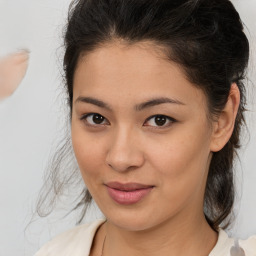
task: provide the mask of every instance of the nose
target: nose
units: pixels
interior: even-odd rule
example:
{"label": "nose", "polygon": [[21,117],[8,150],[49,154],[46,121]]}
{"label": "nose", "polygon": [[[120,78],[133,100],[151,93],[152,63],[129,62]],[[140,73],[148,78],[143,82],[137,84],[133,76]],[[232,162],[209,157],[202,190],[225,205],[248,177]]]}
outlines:
{"label": "nose", "polygon": [[142,150],[138,141],[138,136],[130,129],[119,129],[118,133],[115,133],[111,139],[110,146],[107,153],[106,159],[106,163],[114,170],[119,172],[123,172],[135,169],[142,166],[144,162],[144,156]]}

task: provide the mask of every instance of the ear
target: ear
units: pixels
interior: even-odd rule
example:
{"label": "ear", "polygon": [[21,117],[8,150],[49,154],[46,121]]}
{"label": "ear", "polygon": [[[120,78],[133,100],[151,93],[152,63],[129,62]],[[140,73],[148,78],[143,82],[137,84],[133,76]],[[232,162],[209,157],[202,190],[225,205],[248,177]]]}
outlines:
{"label": "ear", "polygon": [[218,117],[217,122],[216,120],[213,124],[213,130],[211,143],[210,148],[211,151],[214,152],[220,151],[226,144],[229,140],[233,132],[234,127],[237,114],[240,102],[240,92],[238,87],[236,83],[232,83],[227,102],[224,108]]}
{"label": "ear", "polygon": [[29,52],[25,50],[10,55],[0,59],[0,100],[5,98],[11,95],[16,89],[21,82],[23,78],[24,77],[28,66]]}

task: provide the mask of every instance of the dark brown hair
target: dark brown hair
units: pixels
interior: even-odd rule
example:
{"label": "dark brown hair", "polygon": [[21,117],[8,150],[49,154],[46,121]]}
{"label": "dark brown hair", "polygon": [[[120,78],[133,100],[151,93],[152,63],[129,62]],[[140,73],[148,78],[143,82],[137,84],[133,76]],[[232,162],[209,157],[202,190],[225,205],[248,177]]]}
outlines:
{"label": "dark brown hair", "polygon": [[[244,122],[245,100],[245,92],[244,81],[249,55],[249,43],[243,31],[243,26],[238,13],[229,0],[84,0],[78,0],[71,3],[65,35],[65,46],[64,67],[70,114],[71,119],[73,92],[73,82],[74,74],[79,57],[117,39],[121,39],[126,43],[131,45],[138,42],[149,41],[164,49],[165,56],[171,61],[178,63],[184,69],[188,80],[203,90],[208,100],[210,117],[214,119],[222,110],[226,104],[232,82],[236,83],[240,91],[241,100],[236,119],[233,133],[230,139],[223,149],[214,153],[210,166],[206,187],[204,203],[204,210],[207,221],[213,229],[217,230],[221,223],[229,224],[229,218],[234,202],[233,162],[236,151],[240,146],[239,141],[240,131]],[[61,161],[66,160],[67,152],[72,152],[70,137],[58,152],[53,160],[52,170],[48,179],[54,187],[54,200],[61,193],[63,184],[73,182],[73,174],[77,172],[77,168],[73,168],[73,172],[69,171],[69,175],[64,177]],[[86,208],[91,201],[91,197],[88,191],[83,187],[76,208],[82,207],[82,217],[84,216]],[[45,203],[49,195],[49,191],[41,196],[38,206],[38,211],[40,215],[45,209]]]}

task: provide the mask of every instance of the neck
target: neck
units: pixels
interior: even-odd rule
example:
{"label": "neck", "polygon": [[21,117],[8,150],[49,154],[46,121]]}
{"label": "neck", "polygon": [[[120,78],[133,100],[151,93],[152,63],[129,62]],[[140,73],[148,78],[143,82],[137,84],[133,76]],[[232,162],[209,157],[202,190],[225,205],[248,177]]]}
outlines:
{"label": "neck", "polygon": [[208,255],[216,243],[217,241],[217,233],[212,230],[203,216],[199,217],[195,216],[186,217],[182,216],[178,216],[179,220],[176,219],[168,220],[153,228],[141,231],[130,231],[123,229],[108,221],[106,224],[106,239],[104,249],[104,256],[110,255],[115,256],[120,255],[120,251],[125,256],[131,255],[136,256],[142,255],[149,256],[156,256],[160,255],[164,256],[175,255],[183,256],[188,255],[193,255],[204,256]]}

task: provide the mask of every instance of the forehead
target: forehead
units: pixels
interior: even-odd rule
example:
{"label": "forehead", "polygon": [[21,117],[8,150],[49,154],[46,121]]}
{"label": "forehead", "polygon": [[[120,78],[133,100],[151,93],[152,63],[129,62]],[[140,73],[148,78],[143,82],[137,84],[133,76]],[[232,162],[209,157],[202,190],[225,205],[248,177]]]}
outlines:
{"label": "forehead", "polygon": [[171,97],[181,101],[192,102],[194,98],[198,101],[205,101],[204,95],[202,91],[188,81],[182,68],[178,65],[166,58],[162,49],[153,43],[140,43],[129,45],[117,42],[105,45],[85,55],[80,58],[77,67],[74,77],[74,98],[84,94],[91,94],[107,96],[110,100],[127,99],[141,101],[146,97],[163,96],[169,95]]}
{"label": "forehead", "polygon": [[138,74],[142,72],[150,72],[154,71],[154,73],[158,72],[164,68],[162,67],[169,64],[163,52],[163,47],[158,46],[151,42],[144,42],[136,43],[131,45],[118,41],[114,41],[111,43],[105,44],[93,51],[87,54],[82,54],[78,62],[78,67],[80,63],[85,66],[87,64],[87,69],[91,71],[97,71],[101,70],[102,75],[114,73],[118,70],[120,72],[129,74],[131,72]]}

